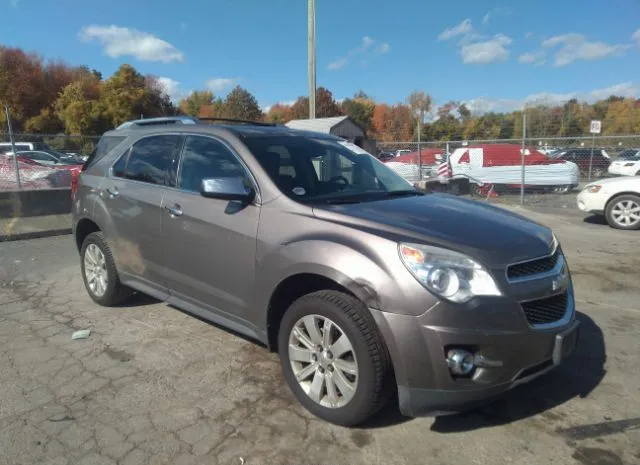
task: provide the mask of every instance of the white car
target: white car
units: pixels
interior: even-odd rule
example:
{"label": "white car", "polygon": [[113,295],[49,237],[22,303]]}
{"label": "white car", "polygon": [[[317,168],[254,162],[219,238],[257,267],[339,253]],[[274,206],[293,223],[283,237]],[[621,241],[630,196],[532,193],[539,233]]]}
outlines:
{"label": "white car", "polygon": [[608,224],[614,228],[628,230],[640,230],[640,176],[632,176],[603,179],[590,183],[578,194],[577,203],[580,210],[590,213],[604,216]]}
{"label": "white car", "polygon": [[608,168],[608,173],[612,175],[623,176],[640,176],[640,149],[629,149],[631,150],[626,150],[620,155],[620,159],[613,161]]}

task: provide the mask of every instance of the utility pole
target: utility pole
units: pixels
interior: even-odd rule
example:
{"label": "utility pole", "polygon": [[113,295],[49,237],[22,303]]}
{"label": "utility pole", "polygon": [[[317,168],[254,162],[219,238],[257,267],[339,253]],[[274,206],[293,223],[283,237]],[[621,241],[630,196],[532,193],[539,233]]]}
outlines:
{"label": "utility pole", "polygon": [[309,84],[309,119],[315,119],[316,115],[316,77],[315,54],[315,0],[309,0],[308,5],[308,50]]}

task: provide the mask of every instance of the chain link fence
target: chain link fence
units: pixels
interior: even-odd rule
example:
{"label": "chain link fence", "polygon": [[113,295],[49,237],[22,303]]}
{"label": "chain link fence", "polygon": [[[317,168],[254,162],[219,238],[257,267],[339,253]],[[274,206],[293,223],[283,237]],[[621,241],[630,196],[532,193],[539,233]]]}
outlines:
{"label": "chain link fence", "polygon": [[0,191],[61,188],[70,188],[76,180],[82,165],[97,143],[100,137],[94,136],[73,136],[54,134],[14,134],[14,144],[17,156],[13,156],[13,150],[8,133],[0,132]]}

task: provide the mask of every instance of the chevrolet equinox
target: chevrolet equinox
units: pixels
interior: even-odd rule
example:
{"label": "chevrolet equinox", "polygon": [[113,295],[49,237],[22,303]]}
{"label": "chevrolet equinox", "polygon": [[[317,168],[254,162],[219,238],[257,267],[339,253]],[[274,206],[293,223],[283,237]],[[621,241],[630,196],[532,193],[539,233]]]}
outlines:
{"label": "chevrolet equinox", "polygon": [[136,290],[258,341],[279,354],[285,380],[298,401],[314,415],[338,425],[355,425],[375,414],[396,394],[401,412],[407,416],[442,415],[468,409],[551,370],[574,350],[578,336],[572,281],[561,246],[550,229],[497,207],[445,194],[425,194],[356,145],[333,135],[293,130],[283,126],[225,120],[212,124],[188,116],[130,121],[104,134],[85,164],[73,196],[73,229],[86,291],[96,303],[109,307],[120,303]]}

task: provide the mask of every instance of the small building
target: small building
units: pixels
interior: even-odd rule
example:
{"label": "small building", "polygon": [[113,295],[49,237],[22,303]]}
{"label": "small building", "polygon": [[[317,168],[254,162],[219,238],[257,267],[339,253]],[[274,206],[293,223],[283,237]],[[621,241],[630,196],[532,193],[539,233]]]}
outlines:
{"label": "small building", "polygon": [[337,117],[293,120],[285,124],[289,128],[293,129],[310,131],[334,135],[345,139],[355,144],[373,154],[376,154],[375,144],[374,140],[367,139],[365,130],[359,125],[349,116],[339,116]]}

